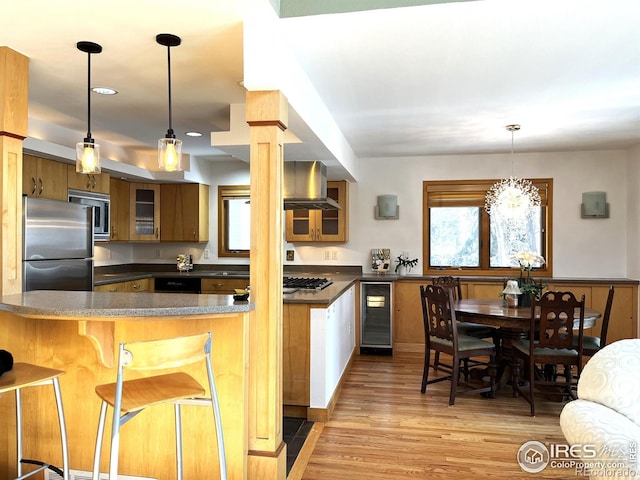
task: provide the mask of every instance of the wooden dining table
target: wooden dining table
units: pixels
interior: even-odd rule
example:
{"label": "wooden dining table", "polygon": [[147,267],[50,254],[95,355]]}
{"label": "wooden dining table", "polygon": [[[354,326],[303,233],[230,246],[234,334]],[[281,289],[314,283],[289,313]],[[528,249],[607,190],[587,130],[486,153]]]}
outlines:
{"label": "wooden dining table", "polygon": [[[514,330],[527,332],[530,326],[531,307],[510,307],[504,306],[502,299],[465,299],[454,302],[454,309],[456,313],[457,320],[461,321],[477,323]],[[597,319],[601,316],[601,312],[590,308],[585,308],[584,315],[584,328],[590,328],[594,326]],[[574,326],[577,329],[579,325],[579,319],[575,317]]]}
{"label": "wooden dining table", "polygon": [[[475,323],[498,327],[497,336],[500,341],[498,357],[498,383],[501,387],[510,380],[510,364],[512,356],[511,351],[513,341],[520,339],[528,339],[532,307],[508,307],[504,305],[502,299],[464,299],[455,301],[453,307],[458,321]],[[591,308],[584,308],[584,328],[592,328],[602,313]],[[579,329],[579,312],[577,310],[574,320],[574,329]]]}

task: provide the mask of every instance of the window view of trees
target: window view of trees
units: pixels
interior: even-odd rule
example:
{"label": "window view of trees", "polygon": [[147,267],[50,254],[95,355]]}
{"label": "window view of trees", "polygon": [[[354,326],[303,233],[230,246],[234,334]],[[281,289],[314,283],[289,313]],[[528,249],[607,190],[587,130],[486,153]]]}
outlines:
{"label": "window view of trees", "polygon": [[513,276],[520,266],[514,255],[520,252],[533,252],[547,259],[547,264],[540,266],[541,271],[551,275],[551,217],[552,179],[538,179],[532,181],[539,191],[542,199],[542,206],[531,209],[530,213],[517,218],[502,216],[498,211],[489,216],[484,208],[484,200],[487,190],[494,184],[495,180],[442,181],[425,181],[423,194],[424,248],[424,273],[442,274],[448,270],[452,273],[463,274],[466,269],[469,274]]}
{"label": "window view of trees", "polygon": [[456,267],[478,267],[480,263],[479,233],[480,221],[480,209],[476,207],[438,207],[430,209],[430,262],[430,266],[443,267],[449,266]]}

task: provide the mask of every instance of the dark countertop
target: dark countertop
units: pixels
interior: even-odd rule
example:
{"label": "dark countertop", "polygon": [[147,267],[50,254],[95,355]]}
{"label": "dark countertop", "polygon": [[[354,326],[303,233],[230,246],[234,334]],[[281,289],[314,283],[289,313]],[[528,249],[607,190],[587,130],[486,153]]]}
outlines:
{"label": "dark countertop", "polygon": [[[329,278],[334,282],[323,290],[299,290],[295,293],[283,295],[283,303],[303,303],[328,305],[332,303],[338,298],[356,281],[376,282],[419,281],[429,282],[437,275],[425,275],[421,273],[409,274],[402,276],[392,273],[362,272],[359,267],[287,266],[284,272],[284,276],[320,276]],[[188,272],[179,272],[175,270],[175,266],[164,264],[136,264],[129,270],[125,270],[126,266],[110,267],[98,267],[94,275],[94,285],[101,285],[118,282],[157,277],[172,278],[249,278],[248,266],[226,265],[211,266],[211,270],[203,266]],[[535,277],[545,283],[620,283],[639,284],[638,280],[621,278],[613,279],[561,278],[549,278]],[[495,282],[497,277],[459,276],[463,281],[486,282]],[[231,295],[220,295],[225,298]]]}
{"label": "dark countertop", "polygon": [[[294,272],[285,272],[285,276],[323,276],[331,279],[333,283],[322,290],[299,290],[291,294],[283,294],[283,303],[301,303],[329,305],[342,295],[354,282],[360,279],[360,273],[334,273],[326,272],[316,272],[308,273]],[[248,271],[225,270],[211,271],[193,270],[188,272],[168,271],[127,271],[100,273],[94,273],[94,285],[102,285],[119,282],[150,278],[249,278]],[[231,295],[216,295],[218,296],[231,298]],[[140,295],[145,292],[135,294]]]}

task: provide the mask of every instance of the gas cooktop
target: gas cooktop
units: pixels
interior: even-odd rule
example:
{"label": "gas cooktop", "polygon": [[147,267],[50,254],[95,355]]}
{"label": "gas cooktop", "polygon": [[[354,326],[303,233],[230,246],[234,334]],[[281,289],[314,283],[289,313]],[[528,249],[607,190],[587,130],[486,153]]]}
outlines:
{"label": "gas cooktop", "polygon": [[287,290],[292,289],[321,290],[332,284],[332,280],[327,278],[317,277],[283,277],[283,288]]}

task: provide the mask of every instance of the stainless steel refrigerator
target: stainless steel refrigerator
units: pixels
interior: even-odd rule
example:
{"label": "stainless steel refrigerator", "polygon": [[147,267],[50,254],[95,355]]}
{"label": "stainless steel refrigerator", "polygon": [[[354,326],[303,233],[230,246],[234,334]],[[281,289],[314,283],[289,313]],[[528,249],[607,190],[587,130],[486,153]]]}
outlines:
{"label": "stainless steel refrigerator", "polygon": [[60,201],[23,196],[23,291],[40,290],[84,290],[91,291],[93,287],[93,207]]}

